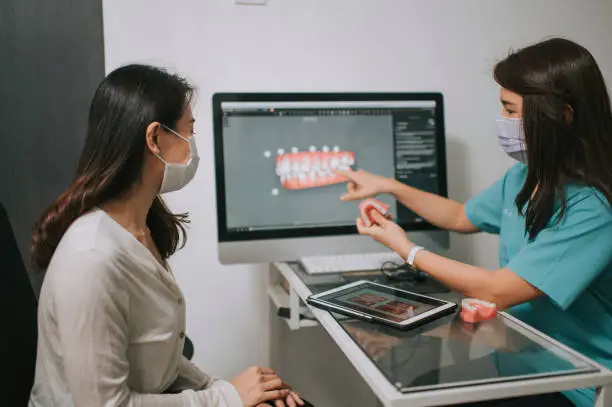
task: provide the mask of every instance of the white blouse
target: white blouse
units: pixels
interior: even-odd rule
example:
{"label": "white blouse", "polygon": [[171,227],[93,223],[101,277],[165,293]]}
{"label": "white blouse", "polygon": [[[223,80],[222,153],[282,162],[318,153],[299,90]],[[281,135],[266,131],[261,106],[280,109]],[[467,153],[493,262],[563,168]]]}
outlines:
{"label": "white blouse", "polygon": [[[156,407],[243,407],[240,397],[231,384],[203,373],[182,355],[185,333],[185,307],[183,295],[170,270],[163,267],[144,245],[102,210],[95,210],[76,220],[66,232],[54,254],[45,276],[39,301],[38,320],[38,347],[35,382],[30,399],[30,407],[134,407],[139,406]],[[170,389],[182,393],[160,394]]]}

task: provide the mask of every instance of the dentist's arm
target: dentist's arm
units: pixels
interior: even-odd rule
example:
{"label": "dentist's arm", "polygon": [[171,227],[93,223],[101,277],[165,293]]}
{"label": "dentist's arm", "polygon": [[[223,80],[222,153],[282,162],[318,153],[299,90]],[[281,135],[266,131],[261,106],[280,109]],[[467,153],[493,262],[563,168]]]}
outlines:
{"label": "dentist's arm", "polygon": [[355,171],[337,171],[349,180],[347,186],[348,192],[340,198],[345,201],[364,199],[381,194],[392,194],[405,206],[430,223],[440,228],[461,233],[471,233],[479,231],[467,218],[464,205],[453,200],[430,193],[411,187],[393,179],[383,177],[361,170]]}
{"label": "dentist's arm", "polygon": [[[495,270],[490,270],[456,261],[424,250],[418,252],[414,260],[416,267],[434,278],[453,290],[459,292],[468,297],[472,297],[494,302],[501,310],[513,305],[526,302],[542,295],[543,292],[507,267]],[[362,234],[370,236],[382,244],[386,245],[405,259],[407,259],[411,251],[415,246],[407,237],[405,231],[395,223],[385,218],[374,211],[372,215],[376,223],[367,228],[359,217],[357,221],[358,230]]]}

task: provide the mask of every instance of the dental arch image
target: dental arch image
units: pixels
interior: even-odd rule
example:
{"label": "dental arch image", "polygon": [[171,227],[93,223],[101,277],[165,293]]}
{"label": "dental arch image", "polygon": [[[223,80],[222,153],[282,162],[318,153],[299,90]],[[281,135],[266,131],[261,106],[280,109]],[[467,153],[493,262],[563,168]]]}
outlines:
{"label": "dental arch image", "polygon": [[[322,187],[347,181],[345,177],[335,173],[336,170],[347,170],[355,164],[355,152],[343,151],[337,146],[332,147],[324,146],[319,149],[312,145],[307,151],[300,151],[294,146],[287,153],[280,147],[276,152],[276,157],[274,163],[274,170],[283,188],[288,191]],[[264,157],[269,160],[273,154],[269,151],[264,151]],[[272,190],[272,195],[279,195],[278,187]]]}

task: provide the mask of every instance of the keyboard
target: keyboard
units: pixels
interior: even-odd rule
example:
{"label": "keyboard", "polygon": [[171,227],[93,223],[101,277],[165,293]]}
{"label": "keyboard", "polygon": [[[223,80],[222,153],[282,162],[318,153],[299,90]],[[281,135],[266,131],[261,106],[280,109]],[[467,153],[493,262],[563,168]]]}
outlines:
{"label": "keyboard", "polygon": [[316,274],[337,273],[372,270],[380,270],[381,266],[386,262],[393,262],[399,265],[406,263],[402,257],[393,252],[383,252],[379,253],[370,253],[360,254],[338,255],[303,257],[299,259],[308,274]]}

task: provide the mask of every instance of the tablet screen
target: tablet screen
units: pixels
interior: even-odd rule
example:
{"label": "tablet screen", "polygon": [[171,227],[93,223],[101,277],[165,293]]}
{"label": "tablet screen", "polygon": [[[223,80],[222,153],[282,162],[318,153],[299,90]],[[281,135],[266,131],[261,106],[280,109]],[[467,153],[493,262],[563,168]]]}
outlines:
{"label": "tablet screen", "polygon": [[442,305],[434,300],[422,299],[404,292],[398,291],[391,288],[374,286],[369,285],[361,285],[337,292],[320,298],[320,299],[339,306],[352,309],[392,321],[398,323],[416,316]]}

